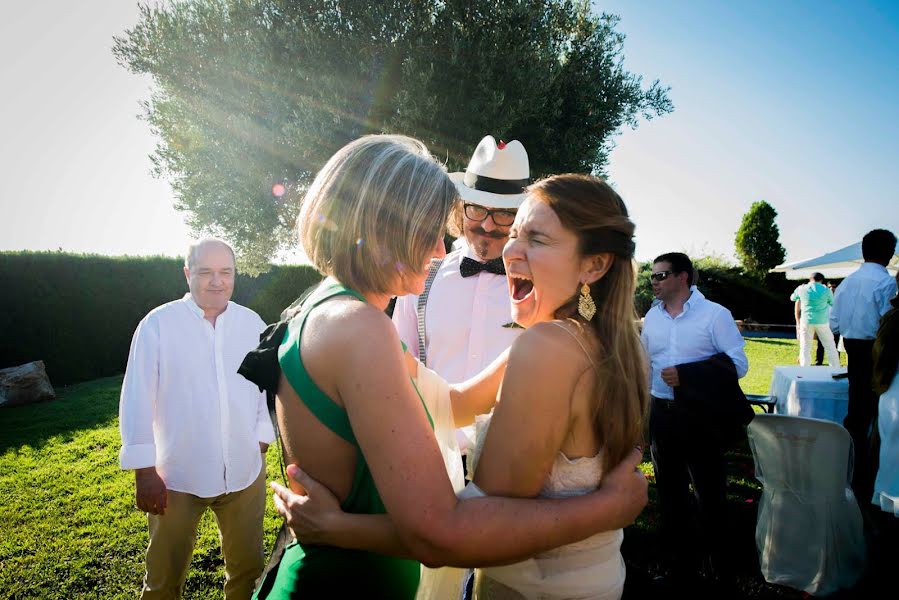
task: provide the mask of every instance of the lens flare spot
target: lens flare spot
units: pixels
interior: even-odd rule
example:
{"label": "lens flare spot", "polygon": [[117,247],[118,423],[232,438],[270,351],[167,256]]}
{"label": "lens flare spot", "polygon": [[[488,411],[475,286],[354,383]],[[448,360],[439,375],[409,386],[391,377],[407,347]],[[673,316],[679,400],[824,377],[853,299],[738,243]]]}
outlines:
{"label": "lens flare spot", "polygon": [[286,188],[284,184],[280,183],[276,183],[272,185],[271,192],[274,197],[279,198],[283,197],[286,192]]}
{"label": "lens flare spot", "polygon": [[316,220],[320,227],[332,232],[337,231],[338,228],[336,224],[326,216],[320,213],[316,216]]}
{"label": "lens flare spot", "polygon": [[355,243],[357,247],[357,248],[361,248],[364,244],[364,239],[362,238],[358,238]]}

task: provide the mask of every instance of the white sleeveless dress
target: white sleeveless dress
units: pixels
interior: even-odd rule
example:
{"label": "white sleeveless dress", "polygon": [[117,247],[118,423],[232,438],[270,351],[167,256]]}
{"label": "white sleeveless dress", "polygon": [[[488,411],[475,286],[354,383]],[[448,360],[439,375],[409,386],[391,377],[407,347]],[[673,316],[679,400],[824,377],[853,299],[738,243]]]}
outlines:
{"label": "white sleeveless dress", "polygon": [[[597,534],[579,542],[557,548],[512,565],[477,569],[475,577],[474,600],[519,600],[523,599],[558,600],[564,599],[593,600],[616,600],[622,597],[625,578],[625,566],[620,550],[624,531],[619,529]],[[598,487],[602,474],[602,455],[569,460],[561,451],[556,457],[550,473],[541,490],[539,497],[558,498],[582,495],[593,491]],[[491,415],[482,415],[476,419],[476,446],[470,454],[472,465],[471,473],[475,472]],[[472,481],[458,494],[460,498],[486,496]]]}

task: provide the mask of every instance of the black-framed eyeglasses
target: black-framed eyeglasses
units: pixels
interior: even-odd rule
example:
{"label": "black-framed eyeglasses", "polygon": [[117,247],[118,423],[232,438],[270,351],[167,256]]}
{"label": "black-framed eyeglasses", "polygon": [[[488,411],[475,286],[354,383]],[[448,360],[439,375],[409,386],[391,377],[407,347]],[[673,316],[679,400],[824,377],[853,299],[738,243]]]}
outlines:
{"label": "black-framed eyeglasses", "polygon": [[660,282],[665,280],[671,275],[675,273],[670,270],[666,270],[650,274],[650,278],[654,281]]}
{"label": "black-framed eyeglasses", "polygon": [[502,209],[491,209],[475,204],[470,204],[466,203],[464,206],[464,213],[466,217],[474,221],[482,222],[486,220],[488,216],[492,216],[494,223],[498,226],[509,226],[513,224],[516,214],[516,210]]}

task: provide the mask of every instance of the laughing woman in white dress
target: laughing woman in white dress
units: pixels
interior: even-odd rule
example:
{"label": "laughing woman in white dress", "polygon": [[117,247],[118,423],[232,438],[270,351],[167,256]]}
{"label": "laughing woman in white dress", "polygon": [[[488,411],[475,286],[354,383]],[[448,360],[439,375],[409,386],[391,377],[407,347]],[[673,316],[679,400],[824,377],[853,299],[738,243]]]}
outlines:
{"label": "laughing woman in white dress", "polygon": [[[479,417],[478,440],[472,467],[473,478],[462,497],[489,495],[524,497],[560,497],[586,494],[602,484],[602,475],[641,442],[648,395],[642,350],[635,326],[634,306],[633,227],[621,198],[601,179],[578,175],[564,175],[548,178],[532,186],[511,230],[503,256],[508,274],[514,321],[528,329],[513,344],[498,403],[491,418]],[[626,570],[620,553],[623,531],[619,529],[600,533],[580,542],[558,548],[511,565],[477,569],[475,580],[475,600],[517,598],[621,598]]]}

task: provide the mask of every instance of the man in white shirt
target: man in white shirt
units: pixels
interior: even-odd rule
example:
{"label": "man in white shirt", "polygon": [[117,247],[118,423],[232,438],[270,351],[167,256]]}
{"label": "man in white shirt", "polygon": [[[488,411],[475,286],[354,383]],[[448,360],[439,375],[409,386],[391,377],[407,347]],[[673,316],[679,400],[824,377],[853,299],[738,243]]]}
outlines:
{"label": "man in white shirt", "polygon": [[248,599],[264,566],[262,527],[265,507],[265,452],[275,436],[263,395],[256,386],[236,373],[246,353],[256,347],[265,322],[254,312],[230,301],[235,279],[234,251],[221,240],[205,239],[190,246],[183,269],[190,291],[181,299],[153,309],[139,324],[133,337],[120,400],[121,469],[134,470],[137,508],[147,513],[150,537],[141,599],[179,598],[188,571],[199,521],[207,507],[213,510],[219,527],[226,574],[225,599]]}
{"label": "man in white shirt", "polygon": [[844,424],[853,439],[855,461],[852,487],[861,504],[866,506],[873,494],[873,485],[876,468],[877,448],[872,448],[871,427],[878,419],[878,398],[872,390],[872,351],[880,319],[891,307],[890,300],[897,294],[897,284],[886,268],[895,253],[897,238],[892,232],[878,228],[866,234],[862,241],[863,264],[837,287],[830,317],[830,329],[842,335],[848,361],[849,402]]}
{"label": "man in white shirt", "polygon": [[[706,360],[723,352],[734,364],[737,379],[749,371],[743,339],[730,312],[722,306],[706,299],[700,291],[692,286],[694,269],[691,260],[683,253],[666,253],[655,259],[651,277],[653,292],[660,302],[647,312],[640,337],[649,359],[651,400],[650,423],[651,450],[659,502],[662,538],[671,578],[677,583],[697,572],[695,559],[710,560],[712,568],[720,570],[727,568],[725,527],[726,485],[724,450],[709,425],[690,416],[685,407],[675,403],[675,388],[681,384],[677,366]],[[694,511],[691,485],[701,528],[699,537],[690,525]]]}
{"label": "man in white shirt", "polygon": [[[451,220],[455,230],[450,232],[464,240],[440,262],[434,262],[422,297],[411,295],[398,298],[394,308],[393,320],[401,339],[415,356],[449,382],[461,382],[479,373],[510,346],[521,330],[512,323],[509,291],[502,260],[502,252],[517,210],[524,198],[524,188],[530,183],[527,153],[520,142],[498,143],[488,134],[478,145],[465,172],[450,174],[459,191],[462,201],[454,210]],[[463,452],[471,442],[471,427],[457,434]]]}

